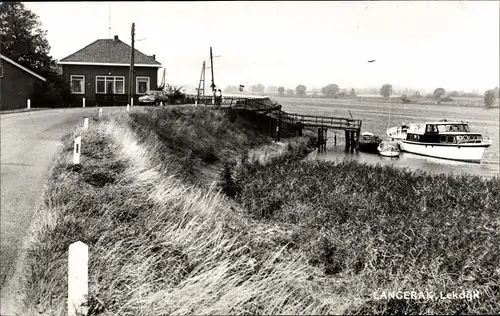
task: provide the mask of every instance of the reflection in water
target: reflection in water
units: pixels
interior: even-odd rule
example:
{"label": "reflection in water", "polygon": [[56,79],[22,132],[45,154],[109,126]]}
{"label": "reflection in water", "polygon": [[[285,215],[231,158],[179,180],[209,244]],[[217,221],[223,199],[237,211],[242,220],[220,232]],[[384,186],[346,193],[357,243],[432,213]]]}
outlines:
{"label": "reflection in water", "polygon": [[487,177],[492,177],[499,174],[499,168],[498,164],[488,163],[482,162],[481,164],[456,161],[442,159],[422,156],[405,152],[401,152],[400,157],[384,157],[380,155],[354,151],[345,153],[343,144],[335,146],[329,146],[326,153],[320,153],[314,152],[309,155],[307,159],[316,159],[330,161],[355,160],[361,163],[387,165],[391,165],[395,167],[406,168],[414,170],[421,169],[429,173],[468,174],[477,175]]}

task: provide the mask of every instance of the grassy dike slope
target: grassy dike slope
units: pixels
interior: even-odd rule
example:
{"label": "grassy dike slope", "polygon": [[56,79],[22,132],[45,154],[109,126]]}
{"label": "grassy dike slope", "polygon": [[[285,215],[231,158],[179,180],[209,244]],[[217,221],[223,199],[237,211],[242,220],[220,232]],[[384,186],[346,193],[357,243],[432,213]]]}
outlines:
{"label": "grassy dike slope", "polygon": [[[65,139],[64,148],[55,166],[46,190],[45,207],[37,214],[33,239],[27,252],[25,314],[65,315],[67,291],[67,251],[69,244],[80,239],[90,246],[90,315],[232,314],[251,313],[280,314],[313,313],[336,313],[343,306],[327,278],[323,278],[320,270],[310,267],[302,254],[289,251],[277,236],[284,234],[281,227],[255,221],[247,217],[238,208],[231,207],[227,199],[216,192],[191,184],[177,174],[181,168],[182,158],[167,148],[160,136],[143,129],[139,136],[133,131],[144,114],[138,113],[132,120],[124,114],[113,119],[93,120],[89,131],[77,131]],[[189,126],[187,122],[195,113],[194,109],[164,109],[156,113],[185,127],[184,136],[193,128],[201,131],[205,128]],[[215,112],[200,110],[203,115],[212,115],[209,125],[232,131],[232,137],[240,142],[248,137],[224,116]],[[82,136],[82,167],[72,167],[72,141],[77,134]]]}
{"label": "grassy dike slope", "polygon": [[[89,244],[91,253],[90,282],[90,315],[241,314],[359,314],[382,313],[445,314],[482,314],[499,312],[500,260],[498,246],[500,242],[500,180],[466,176],[455,177],[347,162],[342,163],[301,161],[288,158],[302,155],[307,140],[297,138],[287,148],[273,146],[249,124],[216,111],[192,108],[166,108],[134,112],[92,123],[90,131],[82,132],[82,168],[75,169],[71,164],[73,134],[68,137],[47,188],[45,209],[40,211],[34,240],[28,253],[26,305],[50,315],[63,315],[66,307],[67,247],[78,239]],[[437,295],[463,291],[479,291],[479,299],[431,300],[375,299],[385,291],[415,291],[432,292]],[[235,198],[230,199],[214,190],[213,181],[219,176],[222,163],[229,159],[235,162],[226,168],[225,187]],[[231,159],[248,151],[250,161]],[[276,151],[282,155],[269,160],[269,151]]]}

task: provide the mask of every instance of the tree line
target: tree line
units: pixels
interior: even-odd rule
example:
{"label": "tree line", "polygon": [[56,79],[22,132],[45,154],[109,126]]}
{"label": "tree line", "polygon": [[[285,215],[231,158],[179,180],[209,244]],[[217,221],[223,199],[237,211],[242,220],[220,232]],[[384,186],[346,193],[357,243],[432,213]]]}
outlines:
{"label": "tree line", "polygon": [[[448,93],[443,87],[438,87],[431,93],[423,95],[417,90],[413,90],[410,94],[408,88],[406,93],[402,93],[400,98],[403,103],[411,103],[411,98],[430,98],[435,99],[437,104],[441,104],[441,102],[448,102],[453,101],[453,97],[461,97],[478,98],[483,97],[485,106],[492,106],[499,95],[499,88],[497,87],[485,91],[484,96],[476,92],[461,92],[454,90]],[[283,86],[270,86],[266,87],[261,83],[250,86],[250,92],[256,94],[276,94],[279,96],[292,96],[303,97],[307,96],[306,90],[308,88],[302,84],[296,86],[295,89],[286,88]],[[311,96],[317,96],[320,92],[324,98],[343,98],[348,97],[352,98],[358,96],[356,91],[353,87],[349,91],[346,89],[340,89],[339,85],[335,84],[329,84],[316,91],[313,89]],[[385,84],[379,89],[364,89],[365,93],[378,94],[386,98],[390,98],[394,94],[394,90],[392,84]],[[233,85],[228,85],[225,90],[226,93],[239,93],[239,86]]]}

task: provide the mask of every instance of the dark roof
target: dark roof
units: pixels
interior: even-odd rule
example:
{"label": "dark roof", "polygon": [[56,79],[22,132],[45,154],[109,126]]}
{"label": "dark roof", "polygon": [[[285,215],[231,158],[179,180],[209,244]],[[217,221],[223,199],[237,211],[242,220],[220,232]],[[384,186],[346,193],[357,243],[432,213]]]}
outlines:
{"label": "dark roof", "polygon": [[[97,40],[76,52],[60,60],[60,63],[95,63],[118,64],[130,64],[131,54],[131,46],[123,42],[115,37],[115,39],[101,39]],[[134,58],[134,64],[142,65],[161,66],[161,64],[152,57],[154,56],[149,56],[135,49],[134,50],[135,53]]]}
{"label": "dark roof", "polygon": [[[0,54],[0,59],[2,59],[21,69],[22,70],[43,81],[45,81],[47,80],[43,77],[30,70],[4,55]],[[2,74],[3,76],[3,71]]]}

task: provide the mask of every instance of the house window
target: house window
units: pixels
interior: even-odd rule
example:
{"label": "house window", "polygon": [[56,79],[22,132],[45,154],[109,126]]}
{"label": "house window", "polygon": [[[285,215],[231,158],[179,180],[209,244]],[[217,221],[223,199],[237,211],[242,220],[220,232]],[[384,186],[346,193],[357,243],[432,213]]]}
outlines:
{"label": "house window", "polygon": [[85,76],[83,75],[72,75],[70,76],[71,92],[73,94],[84,94],[85,92]]}
{"label": "house window", "polygon": [[96,94],[125,94],[124,84],[125,78],[122,76],[96,76]]}
{"label": "house window", "polygon": [[150,90],[150,78],[148,77],[138,77],[140,76],[136,77],[136,94],[145,94],[146,92],[146,91]]}

